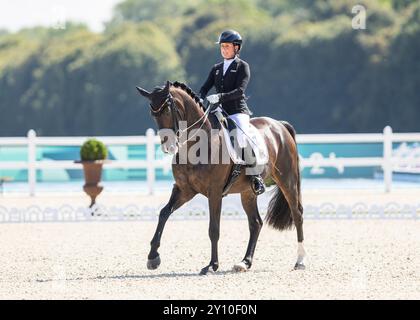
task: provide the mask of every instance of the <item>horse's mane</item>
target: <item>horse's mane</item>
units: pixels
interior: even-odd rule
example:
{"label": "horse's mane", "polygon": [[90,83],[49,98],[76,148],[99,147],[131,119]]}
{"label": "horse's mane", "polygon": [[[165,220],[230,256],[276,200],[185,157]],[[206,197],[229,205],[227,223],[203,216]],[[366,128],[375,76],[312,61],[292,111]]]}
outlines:
{"label": "horse's mane", "polygon": [[188,94],[202,109],[205,109],[203,104],[200,102],[200,98],[199,97],[190,87],[185,84],[181,82],[175,81],[172,85],[176,88],[178,88],[182,90]]}

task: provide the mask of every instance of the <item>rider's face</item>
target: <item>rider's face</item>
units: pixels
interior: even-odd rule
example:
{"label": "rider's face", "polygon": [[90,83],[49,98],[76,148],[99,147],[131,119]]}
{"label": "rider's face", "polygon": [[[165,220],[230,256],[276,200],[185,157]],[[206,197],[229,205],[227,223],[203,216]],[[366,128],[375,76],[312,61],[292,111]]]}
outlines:
{"label": "rider's face", "polygon": [[230,59],[234,58],[235,54],[235,52],[234,45],[231,43],[221,43],[220,46],[221,51],[221,55],[222,55],[224,59]]}

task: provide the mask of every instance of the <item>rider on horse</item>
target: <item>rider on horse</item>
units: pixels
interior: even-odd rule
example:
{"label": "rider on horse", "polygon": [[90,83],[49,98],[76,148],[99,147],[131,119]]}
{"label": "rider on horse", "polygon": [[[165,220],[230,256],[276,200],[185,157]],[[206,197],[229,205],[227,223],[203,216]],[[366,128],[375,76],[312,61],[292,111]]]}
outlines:
{"label": "rider on horse", "polygon": [[[220,107],[241,127],[240,136],[243,129],[249,137],[249,131],[265,132],[261,136],[267,148],[269,160],[264,165],[262,176],[273,178],[275,192],[267,207],[266,220],[268,224],[279,230],[285,230],[295,225],[297,234],[298,256],[294,269],[305,269],[304,259],[306,255],[303,245],[303,210],[301,196],[301,185],[298,148],[296,142],[296,132],[289,123],[268,117],[255,117],[250,121],[250,112],[245,101],[245,92],[250,76],[249,65],[238,57],[242,42],[240,35],[232,30],[222,33],[218,41],[225,61],[213,67],[207,80],[201,89],[201,97],[204,99],[210,89],[215,85],[217,94],[207,97],[207,101]],[[240,193],[241,202],[248,219],[250,235],[246,252],[242,261],[234,265],[234,271],[247,271],[251,267],[257,242],[263,223],[259,213],[257,199],[258,191],[265,187],[260,175],[252,178],[253,184],[236,168],[244,163],[250,165],[246,156],[244,161],[235,161],[233,166],[210,163],[197,166],[191,161],[185,165],[176,161],[171,163],[175,181],[169,201],[160,211],[158,224],[152,240],[147,262],[148,269],[153,270],[159,267],[161,260],[158,250],[160,246],[163,231],[166,223],[171,214],[199,194],[208,198],[209,208],[209,237],[211,241],[211,262],[201,270],[200,274],[207,274],[210,270],[217,271],[219,267],[218,246],[220,235],[220,221],[223,195]],[[174,160],[180,157],[179,147],[186,146],[182,150],[198,152],[195,146],[187,146],[188,139],[180,143],[179,136],[174,131],[180,135],[200,123],[205,132],[212,136],[213,124],[208,118],[209,113],[216,110],[211,107],[204,112],[202,104],[197,103],[199,99],[185,84],[167,82],[163,88],[157,87],[151,93],[139,86],[136,90],[150,101],[150,111],[160,131],[162,151],[174,155]],[[218,152],[223,146],[224,139],[219,136],[203,141],[210,141],[207,152],[215,145]],[[231,177],[238,177],[236,184],[231,184],[232,179],[225,181],[231,169]],[[177,124],[183,121],[187,122],[188,127],[181,130]],[[239,136],[240,142],[244,137]]]}
{"label": "rider on horse", "polygon": [[[214,86],[217,93],[206,97],[211,104],[220,104],[223,109],[236,124],[240,128],[237,130],[237,140],[239,147],[245,150],[247,146],[247,141],[246,136],[249,136],[250,124],[250,116],[252,113],[248,107],[246,101],[245,91],[250,79],[250,69],[248,63],[238,57],[242,44],[242,38],[239,33],[233,30],[228,30],[221,33],[217,42],[220,46],[221,54],[225,61],[213,66],[207,79],[201,88],[200,93],[201,100],[205,98],[210,89]],[[253,191],[258,195],[265,191],[265,187],[261,175],[252,175],[251,179]],[[244,157],[245,162],[248,157]],[[253,163],[247,163],[249,166]]]}

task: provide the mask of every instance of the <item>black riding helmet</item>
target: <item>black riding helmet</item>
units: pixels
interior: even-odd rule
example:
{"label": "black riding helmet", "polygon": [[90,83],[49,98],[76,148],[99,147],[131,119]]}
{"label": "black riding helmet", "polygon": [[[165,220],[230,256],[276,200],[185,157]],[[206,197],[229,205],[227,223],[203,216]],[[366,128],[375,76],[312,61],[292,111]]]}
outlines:
{"label": "black riding helmet", "polygon": [[242,39],[241,35],[236,31],[234,30],[226,30],[221,33],[217,42],[216,43],[216,44],[227,43],[232,43],[239,46],[239,50],[241,49],[242,43],[243,42]]}

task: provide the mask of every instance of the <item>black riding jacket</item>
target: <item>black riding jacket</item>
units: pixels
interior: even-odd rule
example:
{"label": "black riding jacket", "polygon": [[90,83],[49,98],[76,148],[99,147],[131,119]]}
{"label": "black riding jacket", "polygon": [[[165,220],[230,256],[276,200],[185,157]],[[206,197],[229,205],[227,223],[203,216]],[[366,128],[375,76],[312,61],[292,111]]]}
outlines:
{"label": "black riding jacket", "polygon": [[223,74],[223,67],[224,63],[222,62],[213,66],[206,81],[200,90],[200,96],[203,100],[211,88],[214,86],[217,93],[221,94],[220,101],[224,110],[230,115],[237,113],[245,113],[251,115],[252,113],[247,106],[245,93],[250,77],[250,69],[248,63],[238,57],[232,62],[224,75]]}

